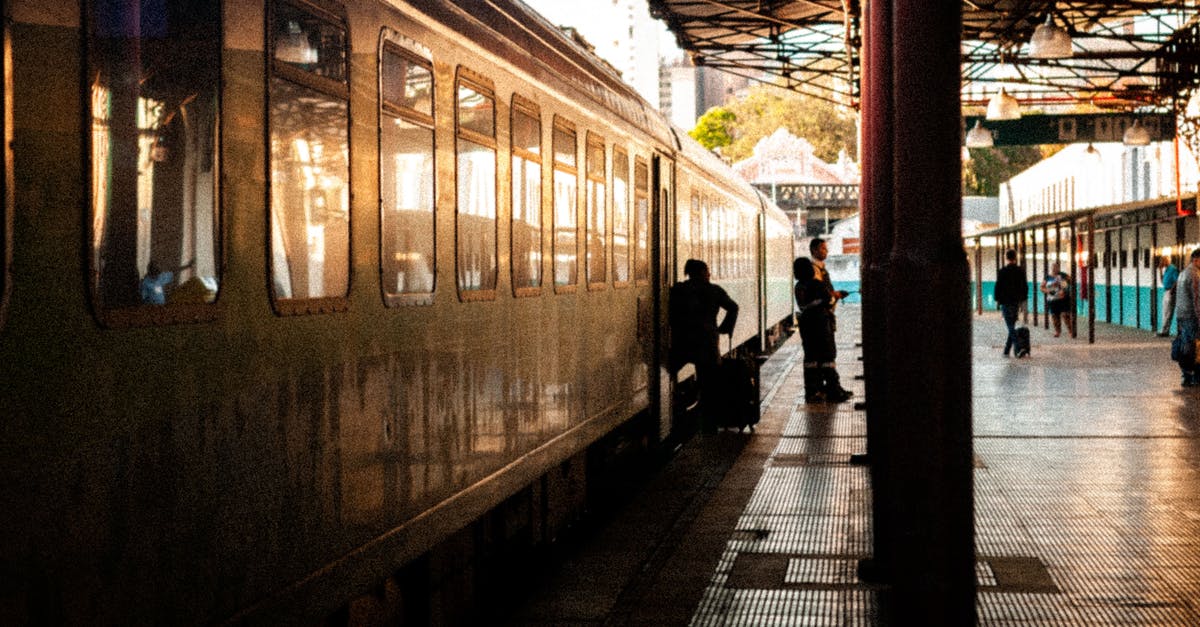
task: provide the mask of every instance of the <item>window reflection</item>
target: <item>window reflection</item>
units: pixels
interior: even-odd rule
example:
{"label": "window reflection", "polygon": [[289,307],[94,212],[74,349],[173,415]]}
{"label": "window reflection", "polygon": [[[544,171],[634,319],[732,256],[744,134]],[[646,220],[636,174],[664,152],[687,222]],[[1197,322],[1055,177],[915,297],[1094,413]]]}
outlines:
{"label": "window reflection", "polygon": [[525,110],[513,103],[512,116],[512,258],[513,284],[515,288],[535,288],[541,285],[542,244],[541,211],[542,188],[541,183],[541,124],[536,112]]}
{"label": "window reflection", "polygon": [[553,140],[555,159],[553,178],[554,202],[554,280],[556,287],[577,284],[577,225],[576,202],[577,185],[576,156],[576,135],[574,130],[555,125]]}
{"label": "window reflection", "polygon": [[92,128],[91,155],[92,244],[91,259],[96,300],[101,310],[147,305],[213,302],[218,289],[218,225],[216,194],[217,117],[220,56],[220,2],[164,1],[149,4],[133,0],[115,0],[91,5],[89,56]]}
{"label": "window reflection", "polygon": [[457,275],[459,290],[495,290],[498,271],[497,246],[496,159],[494,111],[494,98],[471,85],[460,83],[458,87],[457,117],[459,138],[457,142]]}
{"label": "window reflection", "polygon": [[634,272],[635,280],[641,282],[648,282],[650,278],[649,265],[648,231],[649,227],[649,172],[647,164],[639,158],[636,162],[635,167],[634,239]]}
{"label": "window reflection", "polygon": [[630,276],[630,250],[629,231],[630,227],[629,210],[629,161],[627,153],[618,147],[613,150],[613,202],[612,206],[613,220],[613,272],[615,283],[628,283]]}
{"label": "window reflection", "polygon": [[349,280],[349,192],[348,181],[347,104],[343,101],[276,77],[271,83],[271,207],[272,273],[274,294],[277,299],[301,299],[346,296]]}

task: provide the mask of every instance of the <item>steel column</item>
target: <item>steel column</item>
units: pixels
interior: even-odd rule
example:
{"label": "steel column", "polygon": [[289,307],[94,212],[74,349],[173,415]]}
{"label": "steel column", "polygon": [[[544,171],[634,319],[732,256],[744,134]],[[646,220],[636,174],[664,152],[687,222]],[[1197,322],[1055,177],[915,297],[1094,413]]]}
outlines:
{"label": "steel column", "polygon": [[861,138],[860,226],[862,235],[861,257],[863,369],[866,396],[867,458],[871,465],[873,518],[874,526],[872,557],[860,565],[860,576],[869,581],[890,580],[893,548],[897,543],[895,515],[888,498],[892,476],[888,473],[890,442],[885,428],[889,412],[887,383],[889,372],[887,345],[889,341],[887,299],[889,288],[888,266],[893,244],[893,129],[894,123],[892,65],[892,5],[890,0],[874,0],[864,3]]}
{"label": "steel column", "polygon": [[885,296],[888,320],[904,320],[904,332],[890,333],[886,345],[888,466],[880,471],[890,473],[888,502],[895,526],[890,535],[898,540],[893,547],[891,618],[893,624],[961,626],[975,624],[975,571],[971,405],[971,339],[967,260],[961,237],[961,105],[959,96],[962,16],[962,3],[892,0],[894,143],[894,241],[886,273],[890,284],[904,289],[889,289]]}

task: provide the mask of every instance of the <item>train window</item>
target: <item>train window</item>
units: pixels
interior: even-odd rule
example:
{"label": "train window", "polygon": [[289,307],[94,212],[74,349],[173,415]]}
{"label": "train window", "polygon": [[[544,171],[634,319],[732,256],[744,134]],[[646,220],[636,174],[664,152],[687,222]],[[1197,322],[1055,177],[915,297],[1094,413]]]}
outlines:
{"label": "train window", "polygon": [[349,287],[350,209],[346,28],[344,20],[306,3],[278,2],[274,6],[271,46],[272,70],[269,89],[270,186],[269,229],[272,301],[278,313],[287,314],[344,310]]}
{"label": "train window", "polygon": [[586,254],[587,281],[591,287],[598,288],[604,285],[608,280],[606,263],[607,257],[606,172],[604,139],[588,132],[586,147]]}
{"label": "train window", "polygon": [[495,100],[491,85],[460,67],[457,88],[457,275],[460,294],[467,299],[493,298],[498,275],[497,246],[497,216],[495,112]]}
{"label": "train window", "polygon": [[434,156],[434,136],[432,112],[432,66],[428,51],[415,46],[412,42],[398,39],[404,46],[385,39],[380,60],[381,85],[380,142],[380,229],[382,291],[387,305],[429,303],[435,287]]}
{"label": "train window", "polygon": [[613,271],[614,281],[617,286],[627,285],[630,279],[630,231],[629,200],[630,196],[629,175],[629,157],[624,149],[614,146],[612,167],[613,173],[612,195],[613,233]]}
{"label": "train window", "polygon": [[90,139],[91,175],[91,286],[98,318],[106,325],[117,326],[211,319],[220,279],[218,184],[217,172],[221,34],[221,2],[169,0],[148,5],[137,0],[115,0],[89,5],[88,76],[92,126]]}
{"label": "train window", "polygon": [[542,171],[540,114],[535,105],[514,95],[512,109],[512,231],[511,235],[513,284],[516,295],[531,295],[539,293],[542,280],[542,192],[541,175]]}
{"label": "train window", "polygon": [[649,171],[647,163],[638,157],[635,161],[634,180],[635,197],[634,204],[634,279],[640,284],[648,284],[650,279],[649,258],[649,210],[650,206],[649,189]]}
{"label": "train window", "polygon": [[554,283],[558,291],[570,291],[577,282],[577,177],[576,160],[577,138],[574,127],[564,120],[555,118],[553,134],[554,166],[553,178],[554,198],[554,238],[553,259]]}

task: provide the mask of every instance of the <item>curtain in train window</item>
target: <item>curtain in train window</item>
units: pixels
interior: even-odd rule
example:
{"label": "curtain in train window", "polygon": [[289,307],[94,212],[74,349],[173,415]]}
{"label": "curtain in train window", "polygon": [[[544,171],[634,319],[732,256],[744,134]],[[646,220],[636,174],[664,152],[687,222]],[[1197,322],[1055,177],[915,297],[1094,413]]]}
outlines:
{"label": "curtain in train window", "polygon": [[542,280],[542,243],[541,126],[538,114],[532,107],[520,105],[514,100],[512,111],[512,260],[513,285],[518,292],[524,289],[540,287]]}
{"label": "curtain in train window", "polygon": [[613,217],[613,269],[614,281],[619,284],[626,283],[630,280],[630,256],[629,175],[629,158],[624,150],[615,147],[613,153],[613,203],[612,207]]}
{"label": "curtain in train window", "polygon": [[112,0],[90,5],[89,62],[88,84],[91,112],[92,287],[101,310],[147,305],[212,302],[216,297],[219,281],[217,177],[218,99],[220,56],[220,1]]}
{"label": "curtain in train window", "polygon": [[428,61],[386,42],[381,58],[380,179],[381,276],[384,299],[393,304],[395,297],[406,294],[431,294],[435,288],[434,141],[432,110],[432,64]]}
{"label": "curtain in train window", "polygon": [[457,274],[459,290],[495,290],[498,270],[497,245],[495,105],[493,96],[474,84],[459,81],[457,92],[457,111],[458,129],[457,152]]}
{"label": "curtain in train window", "polygon": [[276,300],[293,300],[346,297],[349,285],[349,188],[348,91],[346,65],[346,28],[332,17],[305,6],[280,3],[275,6],[273,33],[273,75],[270,81],[270,194],[271,274],[273,295]]}
{"label": "curtain in train window", "polygon": [[603,139],[589,132],[586,147],[586,258],[587,280],[589,284],[602,284],[607,282],[607,264],[606,183],[605,150]]}
{"label": "curtain in train window", "polygon": [[648,237],[649,227],[649,172],[647,164],[638,158],[635,163],[634,242],[634,272],[635,280],[641,282],[648,282],[650,278]]}
{"label": "curtain in train window", "polygon": [[576,132],[572,129],[556,125],[553,134],[554,164],[553,182],[554,194],[554,281],[556,286],[574,285],[577,281],[577,222],[576,205],[577,179]]}

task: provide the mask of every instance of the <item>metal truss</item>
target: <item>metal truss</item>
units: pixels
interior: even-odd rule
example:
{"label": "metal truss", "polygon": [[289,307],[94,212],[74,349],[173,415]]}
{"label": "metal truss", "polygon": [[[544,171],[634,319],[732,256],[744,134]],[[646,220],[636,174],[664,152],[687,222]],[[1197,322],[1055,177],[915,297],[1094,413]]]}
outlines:
{"label": "metal truss", "polygon": [[[1041,107],[1091,105],[1107,108],[1171,111],[1178,99],[1187,97],[1197,82],[1200,57],[1200,3],[1196,0],[964,0],[962,7],[963,30],[962,67],[964,105],[982,105],[1001,85],[1025,104]],[[858,0],[650,0],[652,14],[665,20],[681,47],[687,50],[696,64],[710,66],[845,104],[857,105],[859,89],[861,7]],[[1032,59],[1023,51],[1035,28],[1045,21],[1048,14],[1071,35],[1076,53],[1071,58],[1051,60]]]}

